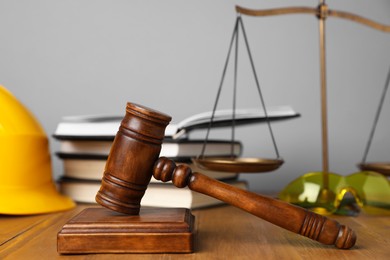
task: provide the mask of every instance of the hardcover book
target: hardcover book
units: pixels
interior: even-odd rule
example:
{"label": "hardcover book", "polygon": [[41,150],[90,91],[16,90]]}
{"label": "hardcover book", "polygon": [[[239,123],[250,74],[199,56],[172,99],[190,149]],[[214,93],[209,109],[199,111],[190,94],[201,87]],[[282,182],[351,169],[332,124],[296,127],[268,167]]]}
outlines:
{"label": "hardcover book", "polygon": [[[173,123],[168,125],[165,132],[166,137],[177,139],[177,138],[185,136],[191,131],[195,129],[208,128],[212,117],[212,127],[225,127],[233,124],[238,125],[262,122],[269,120],[273,121],[298,117],[301,116],[289,106],[279,106],[275,107],[268,107],[265,111],[261,109],[238,109],[233,112],[232,110],[216,110],[213,117],[212,112],[200,113],[187,118],[178,123]],[[77,138],[87,137],[91,138],[96,137],[105,138],[109,139],[115,136],[117,132],[123,117],[117,116],[91,115],[85,115],[83,116],[72,116],[64,117],[55,130],[54,136],[59,139],[66,139],[70,137]]]}
{"label": "hardcover book", "polygon": [[[173,184],[161,183],[150,183],[147,188],[144,196],[141,201],[141,206],[176,208],[179,207],[194,209],[207,207],[224,204],[223,202],[212,197],[192,191],[188,187],[182,188],[176,188]],[[59,182],[60,191],[64,194],[70,197],[77,202],[86,203],[95,203],[95,196],[100,188],[101,182],[97,181],[80,180],[67,178],[62,178]],[[229,184],[242,189],[247,189],[247,183],[244,181],[234,180],[225,182]]]}
{"label": "hardcover book", "polygon": [[[101,181],[105,167],[107,156],[95,155],[88,155],[66,154],[57,154],[63,163],[63,176],[68,178]],[[190,166],[193,172],[200,172],[208,177],[220,180],[228,180],[237,179],[239,173],[216,171],[201,169],[191,162],[189,158],[184,159],[172,158],[177,164],[184,163]],[[163,182],[157,180],[152,177],[151,182],[156,182],[161,183]]]}
{"label": "hardcover book", "polygon": [[[108,156],[110,151],[113,140],[99,139],[97,138],[93,140],[88,138],[84,139],[79,138],[77,139],[60,139],[60,148],[59,153],[64,154],[75,154],[98,155],[103,155]],[[204,140],[198,139],[197,140],[181,139],[174,140],[172,139],[164,139],[161,149],[160,156],[163,156],[173,158],[180,158],[195,157],[201,154],[204,144]],[[205,147],[204,155],[207,156],[239,156],[242,152],[242,144],[238,141],[232,142],[228,140],[209,140]]]}

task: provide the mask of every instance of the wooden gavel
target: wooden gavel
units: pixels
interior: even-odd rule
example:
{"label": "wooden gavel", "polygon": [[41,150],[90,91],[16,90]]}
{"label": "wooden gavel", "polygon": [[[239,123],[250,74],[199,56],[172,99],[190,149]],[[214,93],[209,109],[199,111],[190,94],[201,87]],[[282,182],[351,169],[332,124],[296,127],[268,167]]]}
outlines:
{"label": "wooden gavel", "polygon": [[157,179],[164,182],[172,180],[175,186],[181,188],[188,186],[191,190],[211,196],[239,208],[278,226],[327,245],[334,245],[338,248],[345,249],[351,248],[356,243],[356,236],[353,230],[335,221],[300,207],[275,199],[240,189],[208,177],[197,172],[193,173],[189,167],[182,164],[177,166],[173,161],[163,157],[158,159],[164,137],[165,129],[172,117],[146,107],[131,103],[127,103],[126,114],[122,121],[112,146],[106,165],[100,189],[96,196],[96,201],[103,206],[118,212],[135,215],[139,214],[141,200],[150,181],[152,175]]}

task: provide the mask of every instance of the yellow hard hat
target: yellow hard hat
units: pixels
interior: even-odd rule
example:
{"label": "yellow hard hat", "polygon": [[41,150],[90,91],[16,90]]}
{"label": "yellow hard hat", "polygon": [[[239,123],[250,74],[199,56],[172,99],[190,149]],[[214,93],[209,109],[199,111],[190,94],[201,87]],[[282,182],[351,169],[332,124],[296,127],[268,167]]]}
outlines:
{"label": "yellow hard hat", "polygon": [[65,210],[73,208],[75,205],[72,200],[58,193],[56,186],[52,178],[51,158],[50,156],[48,139],[42,127],[26,107],[25,107],[6,89],[0,85],[0,214],[7,214],[18,215],[46,213]]}

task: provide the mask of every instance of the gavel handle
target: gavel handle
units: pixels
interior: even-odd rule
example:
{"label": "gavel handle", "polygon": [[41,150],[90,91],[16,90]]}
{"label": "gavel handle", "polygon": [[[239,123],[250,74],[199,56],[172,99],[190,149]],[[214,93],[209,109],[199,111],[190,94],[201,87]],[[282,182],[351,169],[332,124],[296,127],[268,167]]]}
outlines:
{"label": "gavel handle", "polygon": [[346,226],[340,224],[336,221],[297,206],[278,200],[244,190],[235,187],[208,177],[200,173],[192,173],[191,169],[185,165],[180,165],[176,166],[174,162],[166,158],[162,157],[156,163],[154,169],[154,177],[159,180],[166,181],[172,180],[173,184],[180,188],[187,186],[192,190],[215,198],[239,208],[278,226],[293,232],[307,237],[327,245],[334,245],[338,248],[343,249],[351,248],[356,243],[356,236],[353,230]]}

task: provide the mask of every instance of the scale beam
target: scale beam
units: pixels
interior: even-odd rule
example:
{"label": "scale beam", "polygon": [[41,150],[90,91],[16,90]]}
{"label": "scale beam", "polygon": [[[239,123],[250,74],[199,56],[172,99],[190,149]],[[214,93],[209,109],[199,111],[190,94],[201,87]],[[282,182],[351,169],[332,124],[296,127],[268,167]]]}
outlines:
{"label": "scale beam", "polygon": [[257,10],[245,8],[240,6],[236,6],[236,12],[244,15],[253,16],[272,16],[276,15],[297,14],[310,14],[315,15],[320,18],[333,17],[349,20],[360,24],[365,25],[377,30],[385,32],[390,32],[390,25],[385,25],[364,17],[351,13],[343,11],[324,9],[325,4],[321,4],[318,8],[306,7],[291,7],[281,8],[267,9]]}

